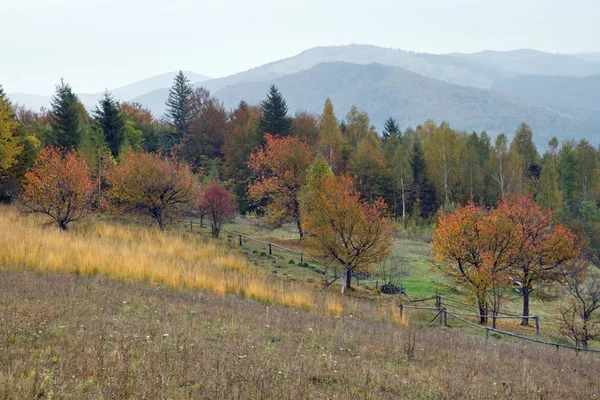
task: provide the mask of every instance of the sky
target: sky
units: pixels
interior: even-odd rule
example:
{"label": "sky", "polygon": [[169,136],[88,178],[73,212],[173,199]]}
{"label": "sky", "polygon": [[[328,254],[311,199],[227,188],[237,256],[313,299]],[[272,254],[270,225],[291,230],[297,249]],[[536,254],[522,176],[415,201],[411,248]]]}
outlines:
{"label": "sky", "polygon": [[311,47],[357,43],[431,53],[468,52],[528,48],[557,53],[600,52],[600,26],[597,22],[600,6],[597,0],[322,0],[234,0],[228,1],[170,0],[0,0],[0,19],[2,23],[0,70],[0,82],[8,93],[20,92],[49,95],[62,77],[79,93],[96,92],[114,88],[165,72],[187,70],[214,77],[224,76],[297,54]]}

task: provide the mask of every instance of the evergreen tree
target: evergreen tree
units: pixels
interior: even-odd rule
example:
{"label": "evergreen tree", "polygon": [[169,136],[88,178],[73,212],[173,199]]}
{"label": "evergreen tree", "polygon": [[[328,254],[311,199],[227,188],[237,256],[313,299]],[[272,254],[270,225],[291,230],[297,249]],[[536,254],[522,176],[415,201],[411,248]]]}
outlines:
{"label": "evergreen tree", "polygon": [[387,143],[390,138],[393,137],[400,137],[402,133],[397,123],[394,118],[390,117],[385,123],[382,135],[382,139],[384,143]]}
{"label": "evergreen tree", "polygon": [[427,178],[427,166],[425,162],[424,152],[420,144],[417,140],[413,146],[413,153],[410,161],[410,165],[413,173],[413,212],[415,212],[415,205],[419,205],[416,208],[420,214],[421,217],[428,218],[435,213],[437,201],[435,187],[431,181]]}
{"label": "evergreen tree", "polygon": [[66,149],[73,149],[78,147],[83,137],[84,129],[81,107],[78,97],[73,92],[71,86],[65,83],[62,79],[60,84],[56,86],[56,91],[51,101],[50,122],[55,144],[59,147]]}
{"label": "evergreen tree", "polygon": [[105,140],[111,152],[113,157],[117,158],[125,139],[125,122],[120,112],[118,104],[107,90],[99,103],[94,114],[95,118],[103,132]]}
{"label": "evergreen tree", "polygon": [[275,85],[271,85],[266,99],[261,104],[261,117],[259,126],[261,133],[269,133],[274,135],[287,136],[292,132],[292,119],[288,115],[288,108],[285,100]]}
{"label": "evergreen tree", "polygon": [[578,165],[574,154],[572,141],[563,143],[557,159],[557,166],[559,174],[559,186],[563,199],[563,209],[569,216],[575,216],[579,203],[577,200]]}
{"label": "evergreen tree", "polygon": [[172,131],[171,136],[171,146],[177,143],[188,133],[189,123],[191,119],[191,111],[189,102],[193,91],[193,88],[188,78],[180,71],[174,79],[174,84],[170,90],[169,95],[165,103],[167,107],[165,114],[166,118],[171,125]]}

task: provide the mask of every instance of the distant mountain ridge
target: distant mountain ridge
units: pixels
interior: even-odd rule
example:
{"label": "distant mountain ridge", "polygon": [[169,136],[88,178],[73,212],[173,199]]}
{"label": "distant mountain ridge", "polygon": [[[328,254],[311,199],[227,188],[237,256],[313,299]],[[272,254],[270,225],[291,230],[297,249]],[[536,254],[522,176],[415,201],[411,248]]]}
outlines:
{"label": "distant mountain ridge", "polygon": [[422,76],[401,68],[378,64],[362,65],[346,63],[322,63],[310,69],[269,81],[241,83],[223,88],[215,93],[216,97],[222,100],[226,107],[232,108],[242,99],[250,103],[257,103],[262,100],[271,83],[276,84],[286,99],[291,110],[306,110],[320,114],[325,99],[329,97],[333,102],[338,118],[343,118],[353,104],[368,112],[372,122],[379,128],[390,115],[399,120],[403,127],[415,126],[430,118],[438,122],[446,121],[458,129],[512,134],[521,122],[526,122],[532,126],[539,142],[545,145],[550,137],[556,135],[560,137],[579,131],[589,133],[600,126],[588,118],[587,114],[569,113],[544,106],[537,105],[502,94],[480,89],[451,84]]}

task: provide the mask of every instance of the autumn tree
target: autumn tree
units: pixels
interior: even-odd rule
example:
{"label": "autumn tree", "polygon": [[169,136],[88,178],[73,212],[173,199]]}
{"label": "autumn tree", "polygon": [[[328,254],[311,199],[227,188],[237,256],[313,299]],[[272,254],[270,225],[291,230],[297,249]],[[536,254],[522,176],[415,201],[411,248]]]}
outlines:
{"label": "autumn tree", "polygon": [[337,167],[342,155],[343,143],[344,143],[342,134],[335,114],[333,105],[330,99],[328,98],[325,103],[319,126],[319,136],[318,145],[319,151],[326,159],[330,166]]}
{"label": "autumn tree", "polygon": [[278,225],[289,220],[296,223],[300,237],[304,237],[300,215],[298,193],[305,181],[307,169],[314,157],[307,144],[296,137],[282,137],[265,134],[266,144],[257,149],[250,155],[247,165],[256,177],[255,181],[248,185],[248,197],[256,202],[265,201],[266,221],[271,224]]}
{"label": "autumn tree", "polygon": [[72,151],[62,152],[54,148],[43,148],[39,154],[32,169],[25,174],[22,195],[22,201],[26,209],[31,212],[45,214],[52,218],[62,230],[67,230],[70,223],[79,219],[89,212],[94,186],[85,160]]}
{"label": "autumn tree", "polygon": [[172,130],[171,144],[173,145],[179,142],[188,132],[189,125],[191,114],[189,101],[193,91],[193,88],[188,78],[180,71],[175,77],[166,102],[166,110],[165,115],[167,120],[171,126]]}
{"label": "autumn tree", "polygon": [[510,146],[511,150],[515,151],[519,156],[521,162],[522,180],[530,180],[539,178],[540,174],[540,158],[536,147],[532,140],[533,132],[531,128],[527,124],[522,123],[517,130]]}
{"label": "autumn tree", "polygon": [[142,135],[142,139],[141,146],[144,151],[153,152],[159,150],[159,139],[156,128],[158,124],[151,111],[140,103],[134,102],[122,102],[120,105],[120,109],[126,122],[130,122],[135,129],[141,131]]}
{"label": "autumn tree", "polygon": [[119,164],[110,170],[107,175],[107,182],[110,188],[107,194],[110,204],[114,209],[126,212],[133,212],[149,216],[155,220],[161,230],[165,228],[166,223],[192,207],[198,188],[198,181],[191,171],[188,165],[170,156],[164,156],[157,153],[142,153],[128,152],[122,156]]}
{"label": "autumn tree", "polygon": [[19,141],[17,136],[18,122],[13,108],[11,104],[5,96],[0,96],[0,172],[9,168],[15,164],[18,160],[18,156],[23,148]]}
{"label": "autumn tree", "polygon": [[380,138],[374,132],[368,132],[359,143],[357,148],[350,158],[348,164],[348,172],[354,176],[357,189],[365,198],[373,200],[373,199],[384,196],[389,185],[390,174],[388,165],[382,150]]}
{"label": "autumn tree", "polygon": [[517,193],[521,190],[523,171],[521,158],[515,146],[509,149],[506,136],[501,134],[496,137],[495,143],[491,150],[489,162],[489,173],[495,182],[496,186],[496,190],[500,198],[504,198],[513,193]]}
{"label": "autumn tree", "polygon": [[556,280],[564,272],[568,262],[578,256],[578,239],[570,229],[557,221],[553,211],[543,208],[536,203],[531,195],[515,194],[501,201],[498,206],[498,211],[504,219],[510,221],[515,237],[515,245],[511,248],[508,260],[510,272],[520,284],[523,298],[523,314],[522,325],[528,325],[529,308],[531,293],[539,289],[542,284]]}
{"label": "autumn tree", "polygon": [[368,269],[371,265],[381,262],[389,256],[393,239],[393,232],[388,218],[386,204],[380,199],[370,202],[364,201],[354,187],[351,178],[345,176],[331,177],[325,172],[321,175],[322,183],[315,186],[312,193],[308,190],[309,195],[302,197],[302,209],[306,210],[302,217],[302,226],[306,233],[307,244],[312,254],[323,259],[327,262],[339,264],[344,268],[342,290],[343,295],[351,286],[351,272]]}
{"label": "autumn tree", "polygon": [[288,108],[285,100],[278,89],[275,85],[271,85],[267,94],[267,99],[261,103],[261,117],[259,126],[261,133],[268,133],[272,135],[278,135],[283,137],[287,136],[292,132],[293,126],[292,120],[288,115]]}
{"label": "autumn tree", "polygon": [[427,171],[431,180],[436,185],[436,192],[443,196],[444,204],[449,204],[453,199],[453,192],[460,179],[460,171],[459,167],[461,150],[458,133],[450,128],[447,123],[443,123],[438,127],[434,127],[431,133],[425,137],[423,145],[425,160],[427,164]]}
{"label": "autumn tree", "polygon": [[232,218],[235,214],[237,210],[237,205],[231,193],[216,182],[212,182],[203,191],[200,203],[201,209],[211,216],[212,222],[212,235],[214,238],[218,238],[221,229],[225,221]]}
{"label": "autumn tree", "polygon": [[600,319],[598,315],[600,308],[600,272],[596,269],[589,268],[585,261],[577,264],[572,268],[566,271],[561,280],[567,295],[567,299],[560,304],[559,310],[563,323],[563,327],[562,331],[565,337],[574,341],[576,346],[582,345],[583,348],[587,348],[590,340],[600,338]]}
{"label": "autumn tree", "polygon": [[315,114],[305,111],[298,111],[294,116],[292,122],[294,136],[299,138],[309,145],[311,149],[316,149],[320,134],[319,127],[319,119]]}
{"label": "autumn tree", "polygon": [[[391,135],[386,144],[384,153],[388,163],[391,176],[392,199],[393,213],[402,217],[404,223],[408,212],[409,199],[412,192],[411,189],[414,177],[410,164],[410,154],[406,145],[398,136]],[[400,200],[400,211],[398,211],[398,200]]]}
{"label": "autumn tree", "polygon": [[59,147],[66,149],[74,149],[78,147],[84,135],[85,129],[85,119],[87,115],[76,94],[74,94],[70,85],[61,80],[60,84],[56,86],[56,91],[51,100],[50,118],[50,122],[54,139],[54,144]]}
{"label": "autumn tree", "polygon": [[562,209],[563,198],[559,186],[559,176],[557,163],[556,159],[557,143],[551,141],[549,149],[543,159],[542,164],[541,175],[538,184],[536,196],[536,201],[542,206],[551,209],[556,212],[560,212]]}

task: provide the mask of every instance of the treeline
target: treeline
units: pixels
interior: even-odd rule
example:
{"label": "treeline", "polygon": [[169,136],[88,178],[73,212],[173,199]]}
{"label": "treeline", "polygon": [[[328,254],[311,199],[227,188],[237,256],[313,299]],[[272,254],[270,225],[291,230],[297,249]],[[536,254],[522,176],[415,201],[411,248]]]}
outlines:
{"label": "treeline", "polygon": [[226,110],[221,102],[203,88],[194,88],[181,72],[176,78],[166,103],[167,111],[162,120],[156,120],[148,109],[137,103],[118,102],[107,92],[91,114],[87,112],[68,84],[61,82],[57,87],[49,109],[38,113],[11,104],[4,93],[0,91],[0,197],[8,202],[19,192],[21,179],[41,148],[47,146],[78,150],[98,176],[126,151],[168,153],[187,163],[192,171],[221,182],[235,194],[242,213],[262,212],[264,204],[248,194],[248,187],[260,176],[260,171],[249,167],[248,161],[257,147],[266,144],[266,134],[298,138],[307,145],[311,153],[322,155],[336,174],[347,174],[353,177],[357,189],[367,199],[383,198],[396,218],[409,229],[429,224],[439,209],[451,210],[468,201],[490,206],[513,193],[533,193],[538,203],[553,210],[600,246],[600,152],[586,140],[559,142],[553,138],[542,156],[532,140],[533,132],[526,124],[521,124],[510,141],[504,133],[493,138],[485,132],[462,132],[452,129],[448,123],[425,122],[417,127],[402,130],[393,116],[387,120],[382,132],[377,132],[367,113],[354,107],[342,119],[335,115],[333,104],[327,99],[321,116],[299,111],[290,118],[284,98],[273,85],[261,105],[249,105],[242,100],[234,110]]}

